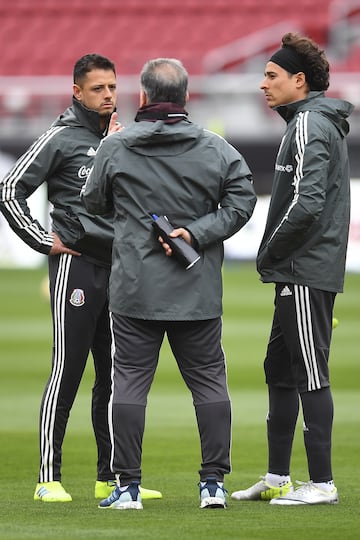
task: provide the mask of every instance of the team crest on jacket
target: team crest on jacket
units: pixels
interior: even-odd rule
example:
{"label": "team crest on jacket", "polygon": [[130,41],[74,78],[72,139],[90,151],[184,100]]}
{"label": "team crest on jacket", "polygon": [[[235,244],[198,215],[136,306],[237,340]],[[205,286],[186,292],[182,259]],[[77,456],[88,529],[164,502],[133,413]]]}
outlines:
{"label": "team crest on jacket", "polygon": [[84,305],[85,301],[85,295],[83,290],[81,289],[74,289],[71,294],[70,298],[70,302],[73,306],[78,307]]}

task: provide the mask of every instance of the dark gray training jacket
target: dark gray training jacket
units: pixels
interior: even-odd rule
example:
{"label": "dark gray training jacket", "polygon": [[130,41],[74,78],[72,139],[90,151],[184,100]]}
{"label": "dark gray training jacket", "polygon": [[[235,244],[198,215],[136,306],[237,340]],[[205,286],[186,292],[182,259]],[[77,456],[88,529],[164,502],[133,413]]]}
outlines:
{"label": "dark gray training jacket", "polygon": [[346,136],[349,131],[349,125],[346,119],[352,112],[353,106],[347,102],[325,97],[322,92],[310,92],[307,99],[276,108],[279,113],[287,122],[287,128],[281,143],[276,160],[271,200],[264,234],[257,257],[257,267],[263,282],[288,282],[334,292],[342,292],[343,287],[350,215],[350,178]]}
{"label": "dark gray training jacket", "polygon": [[[222,138],[186,120],[171,125],[159,120],[155,122],[139,121],[105,139],[99,149],[83,193],[84,203],[90,212],[101,213],[115,210],[115,233],[112,270],[110,280],[110,308],[112,312],[129,317],[154,320],[203,320],[219,317],[222,312],[222,284],[223,240],[238,231],[251,217],[256,201],[250,170],[242,156]],[[166,215],[175,226],[188,228],[195,240],[202,259],[186,271],[174,257],[167,257],[152,226],[151,214]]]}
{"label": "dark gray training jacket", "polygon": [[[101,264],[109,265],[111,261],[111,254],[113,235],[112,215],[100,217],[91,215],[85,209],[80,198],[80,192],[92,166],[95,153],[104,135],[100,128],[99,114],[85,108],[73,97],[73,105],[60,115],[47,132],[41,135],[18,161],[0,183],[0,208],[11,227],[19,237],[31,247],[41,253],[48,254],[52,246],[52,237],[41,222],[31,215],[26,199],[43,183],[47,183],[48,199],[54,206],[51,213],[52,223],[52,230],[56,232],[65,245],[78,251]],[[45,215],[39,217],[45,221]]]}

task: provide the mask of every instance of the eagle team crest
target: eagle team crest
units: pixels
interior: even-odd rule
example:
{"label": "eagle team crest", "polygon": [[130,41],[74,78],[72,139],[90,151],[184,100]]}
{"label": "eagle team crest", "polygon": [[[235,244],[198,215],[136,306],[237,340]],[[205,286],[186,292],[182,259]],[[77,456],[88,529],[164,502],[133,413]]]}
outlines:
{"label": "eagle team crest", "polygon": [[85,301],[85,294],[83,290],[81,289],[74,289],[71,294],[70,298],[70,302],[73,306],[78,307],[84,305]]}

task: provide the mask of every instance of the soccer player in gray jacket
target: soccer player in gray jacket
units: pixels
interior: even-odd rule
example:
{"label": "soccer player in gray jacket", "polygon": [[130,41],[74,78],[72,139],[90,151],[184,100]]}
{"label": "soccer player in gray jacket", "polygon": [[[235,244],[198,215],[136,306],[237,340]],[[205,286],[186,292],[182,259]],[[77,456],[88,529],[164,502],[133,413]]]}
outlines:
{"label": "soccer player in gray jacket", "polygon": [[[104,140],[94,161],[94,167],[83,190],[83,201],[90,212],[100,215],[115,209],[113,259],[110,281],[110,307],[115,344],[114,361],[114,390],[112,398],[114,455],[113,467],[121,482],[110,497],[101,502],[100,506],[122,509],[143,508],[138,488],[141,478],[141,458],[147,396],[155,373],[160,347],[166,333],[183,378],[192,394],[201,441],[202,461],[200,472],[200,507],[225,507],[224,477],[230,470],[231,408],[227,386],[224,354],[221,345],[222,285],[223,241],[241,228],[251,217],[256,201],[250,170],[240,153],[222,138],[190,122],[185,109],[188,79],[186,71],[178,60],[158,59],[146,63],[141,76],[141,105],[134,123]],[[167,216],[184,239],[198,250],[201,259],[187,271],[175,257],[166,257],[152,224],[154,214]]]}
{"label": "soccer player in gray jacket", "polygon": [[[271,333],[264,365],[269,396],[269,411],[267,421],[268,449],[268,470],[266,476],[250,488],[233,492],[232,497],[237,500],[262,499],[277,505],[327,504],[338,503],[337,489],[334,484],[331,461],[331,446],[333,415],[333,403],[330,387],[328,362],[332,331],[333,308],[336,294],[343,289],[350,214],[350,194],[349,165],[346,138],[350,128],[347,119],[354,107],[348,102],[325,97],[324,92],[329,87],[329,65],[323,51],[309,38],[290,33],[283,37],[282,46],[270,59],[266,66],[265,78],[261,86],[269,106],[276,109],[288,124],[277,155],[270,205],[264,235],[258,252],[257,265],[262,281],[275,283],[275,308]],[[310,480],[294,490],[290,478],[290,460],[295,428],[301,401],[304,420],[304,439]]]}
{"label": "soccer player in gray jacket", "polygon": [[[111,337],[108,307],[108,284],[113,236],[113,214],[95,218],[85,210],[80,199],[80,191],[92,166],[95,153],[108,128],[116,103],[116,77],[114,64],[108,59],[96,54],[88,54],[79,59],[74,66],[73,103],[54,123],[47,132],[40,136],[0,183],[0,207],[10,226],[20,238],[35,250],[48,255],[50,294],[53,323],[53,341],[52,370],[43,395],[40,414],[40,469],[34,499],[46,502],[67,502],[72,500],[71,496],[63,487],[61,481],[62,445],[70,411],[74,401],[90,351],[94,359],[95,379],[92,394],[92,421],[98,450],[97,475],[95,486],[95,498],[102,498],[113,489],[114,475],[110,468],[110,437],[108,421],[108,406],[111,390]],[[30,213],[26,200],[44,181],[47,185],[48,199],[52,204],[50,233]],[[159,492],[148,492],[143,495],[160,496]],[[118,130],[112,118],[112,131]]]}

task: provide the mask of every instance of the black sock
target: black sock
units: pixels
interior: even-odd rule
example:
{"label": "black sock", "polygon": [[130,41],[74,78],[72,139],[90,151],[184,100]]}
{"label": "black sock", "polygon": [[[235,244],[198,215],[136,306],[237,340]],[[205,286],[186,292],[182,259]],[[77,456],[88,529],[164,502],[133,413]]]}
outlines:
{"label": "black sock", "polygon": [[268,389],[269,393],[269,411],[267,421],[268,451],[268,472],[281,475],[290,475],[290,461],[295,428],[299,410],[299,397],[296,389],[291,389],[279,388],[269,385]]}
{"label": "black sock", "polygon": [[309,474],[311,480],[318,483],[332,481],[331,452],[331,442],[333,419],[333,402],[330,387],[301,394],[301,398],[304,418],[304,441],[307,455]]}

